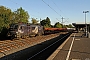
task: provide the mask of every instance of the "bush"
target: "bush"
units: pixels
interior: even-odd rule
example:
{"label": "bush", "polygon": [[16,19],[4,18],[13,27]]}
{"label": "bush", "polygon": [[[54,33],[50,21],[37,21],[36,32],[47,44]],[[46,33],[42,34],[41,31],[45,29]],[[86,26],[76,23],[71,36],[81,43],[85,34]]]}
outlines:
{"label": "bush", "polygon": [[0,33],[0,38],[6,38],[7,36],[8,29],[4,27],[3,27]]}

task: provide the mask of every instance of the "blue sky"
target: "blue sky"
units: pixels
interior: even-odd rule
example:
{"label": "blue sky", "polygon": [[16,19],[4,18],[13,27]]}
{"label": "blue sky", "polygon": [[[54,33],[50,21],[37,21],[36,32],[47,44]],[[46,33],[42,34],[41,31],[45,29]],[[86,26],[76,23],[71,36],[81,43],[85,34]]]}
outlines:
{"label": "blue sky", "polygon": [[[2,7],[2,5],[9,8],[13,11],[15,11],[17,8],[22,7],[24,9],[25,9],[26,12],[27,10],[30,16],[30,18],[36,18],[39,20],[41,19],[39,18],[44,19],[47,17],[49,17],[51,21],[52,24],[56,24],[54,23],[62,21],[61,19],[62,17],[66,18],[64,20],[65,23],[63,24],[70,24],[78,22],[85,22],[85,17],[84,19],[85,13],[84,15],[83,11],[88,11],[86,10],[90,11],[90,0],[42,0],[44,1],[40,0],[0,0],[0,4]],[[87,14],[87,22],[90,22],[90,12],[88,13]],[[43,2],[45,2],[49,5],[47,5]],[[55,10],[50,9],[52,8]],[[30,20],[32,19],[28,19]]]}

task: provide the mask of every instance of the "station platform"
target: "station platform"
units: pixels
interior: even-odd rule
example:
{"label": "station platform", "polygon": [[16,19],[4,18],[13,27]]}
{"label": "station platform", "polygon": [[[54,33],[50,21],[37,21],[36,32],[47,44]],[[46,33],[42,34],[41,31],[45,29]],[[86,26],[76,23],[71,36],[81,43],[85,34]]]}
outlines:
{"label": "station platform", "polygon": [[[88,38],[81,36],[84,34],[82,33],[78,32],[80,33],[73,33],[69,36],[71,37],[67,37],[69,38],[63,43],[62,42],[62,46],[61,44],[59,48],[57,48],[57,49],[50,57],[50,58],[46,60],[89,60],[90,60],[90,38]],[[53,59],[51,59],[51,58],[52,58]]]}

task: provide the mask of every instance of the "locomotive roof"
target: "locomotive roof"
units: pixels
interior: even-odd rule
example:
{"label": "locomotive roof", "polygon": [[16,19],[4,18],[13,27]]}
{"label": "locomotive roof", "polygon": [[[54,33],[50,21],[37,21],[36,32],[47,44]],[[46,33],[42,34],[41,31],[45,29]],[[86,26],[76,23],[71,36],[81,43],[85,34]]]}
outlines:
{"label": "locomotive roof", "polygon": [[23,26],[27,25],[30,26],[28,25],[33,26],[43,26],[39,24],[35,24],[25,23],[15,23],[10,25],[23,25]]}

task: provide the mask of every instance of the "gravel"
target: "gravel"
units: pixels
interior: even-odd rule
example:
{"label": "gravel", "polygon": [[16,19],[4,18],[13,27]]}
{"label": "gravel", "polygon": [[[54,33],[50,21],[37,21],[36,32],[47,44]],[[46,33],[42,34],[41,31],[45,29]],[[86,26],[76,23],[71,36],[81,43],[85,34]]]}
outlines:
{"label": "gravel", "polygon": [[10,41],[12,40],[8,40],[0,41],[0,58],[7,55],[11,54],[24,49],[35,45],[43,42],[49,40],[58,36],[63,33],[56,33],[58,34],[53,34],[40,36],[33,37],[25,39],[16,40]]}

